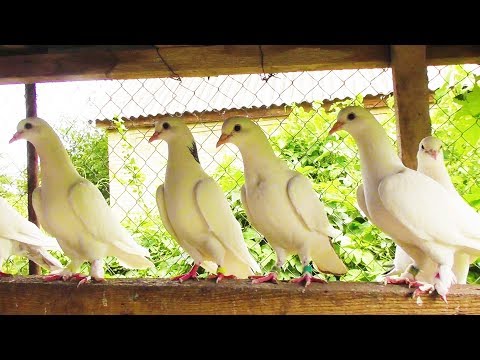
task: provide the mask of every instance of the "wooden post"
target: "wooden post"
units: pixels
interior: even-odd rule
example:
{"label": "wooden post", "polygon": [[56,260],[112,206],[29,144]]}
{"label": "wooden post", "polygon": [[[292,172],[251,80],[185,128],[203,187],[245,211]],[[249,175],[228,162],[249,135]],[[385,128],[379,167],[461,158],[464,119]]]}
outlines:
{"label": "wooden post", "polygon": [[[27,141],[27,183],[28,205],[28,219],[36,225],[39,226],[37,217],[33,208],[32,197],[33,190],[38,186],[38,156],[35,148],[31,143]],[[37,116],[36,91],[36,84],[26,84],[25,87],[26,113],[26,117],[33,117]],[[37,264],[30,260],[29,263],[29,275],[37,275],[41,274],[41,268]]]}
{"label": "wooden post", "polygon": [[431,135],[431,122],[429,114],[427,66],[426,65],[426,45],[391,45],[391,61],[395,101],[395,107],[397,123],[397,140],[399,148],[400,156],[405,166],[413,169],[417,169],[417,161],[416,157],[420,141],[425,137]]}

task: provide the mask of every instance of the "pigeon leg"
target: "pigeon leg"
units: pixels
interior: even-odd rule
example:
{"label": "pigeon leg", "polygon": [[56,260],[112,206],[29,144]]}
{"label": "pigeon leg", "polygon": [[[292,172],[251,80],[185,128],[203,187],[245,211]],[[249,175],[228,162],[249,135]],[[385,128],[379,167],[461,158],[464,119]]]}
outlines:
{"label": "pigeon leg", "polygon": [[457,280],[456,279],[455,275],[452,270],[451,266],[445,265],[440,265],[438,272],[435,277],[433,283],[434,283],[434,287],[437,292],[441,297],[444,302],[447,303],[447,299],[446,296],[451,285],[455,284]]}
{"label": "pigeon leg", "polygon": [[290,282],[297,283],[305,282],[304,288],[305,287],[306,288],[312,282],[326,283],[328,282],[322,279],[313,277],[312,273],[312,269],[313,270],[311,265],[305,265],[303,269],[303,275],[300,277],[291,280]]}
{"label": "pigeon leg", "polygon": [[97,259],[92,262],[91,269],[90,273],[92,278],[97,282],[105,282],[104,275],[103,259]]}
{"label": "pigeon leg", "polygon": [[190,271],[188,273],[171,278],[171,280],[177,280],[181,283],[186,280],[191,279],[189,278],[196,279],[197,277],[197,271],[199,266],[198,264],[194,264],[194,265]]}
{"label": "pigeon leg", "polygon": [[217,270],[217,274],[213,274],[208,277],[208,279],[216,279],[216,284],[224,279],[236,279],[236,276],[234,275],[225,275],[225,270],[223,267],[219,266]]}
{"label": "pigeon leg", "polygon": [[6,273],[0,271],[0,277],[12,277],[13,275]]}

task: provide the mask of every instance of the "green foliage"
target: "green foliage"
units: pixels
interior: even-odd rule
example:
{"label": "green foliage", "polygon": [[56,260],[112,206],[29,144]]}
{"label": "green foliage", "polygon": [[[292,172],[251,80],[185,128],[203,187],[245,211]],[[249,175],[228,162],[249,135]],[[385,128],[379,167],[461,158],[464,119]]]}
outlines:
{"label": "green foliage", "polygon": [[109,201],[109,183],[108,150],[108,138],[105,131],[89,127],[78,127],[70,126],[59,129],[59,133],[62,138],[67,151],[71,158],[72,162],[81,176],[87,179],[97,186],[106,200]]}
{"label": "green foliage", "polygon": [[[294,169],[308,176],[324,205],[331,223],[345,234],[336,238],[332,242],[336,251],[348,267],[348,273],[342,276],[318,275],[330,281],[373,281],[391,268],[394,254],[394,245],[391,239],[370,223],[357,208],[356,190],[361,181],[361,177],[356,144],[348,133],[342,132],[327,136],[340,108],[353,104],[361,104],[363,98],[357,97],[353,100],[334,103],[327,112],[318,101],[309,112],[293,103],[291,115],[280,125],[270,138],[274,151]],[[435,104],[431,110],[432,127],[435,135],[444,141],[445,160],[454,185],[465,200],[477,209],[480,207],[480,168],[478,147],[480,139],[480,88],[477,77],[468,73],[460,66],[453,66],[444,83],[435,93]],[[122,121],[116,116],[114,122],[122,138],[115,151],[121,154],[125,164],[121,174],[112,174],[120,183],[134,192],[145,213],[134,217],[127,216],[122,222],[139,244],[148,248],[156,268],[147,270],[126,269],[120,266],[115,257],[106,258],[106,277],[168,277],[187,272],[193,264],[192,260],[167,232],[163,226],[156,207],[145,203],[145,177],[132,154],[135,150],[126,137],[126,129]],[[70,128],[61,131],[65,143],[74,163],[81,175],[86,177],[99,187],[107,200],[109,199],[108,146],[106,133],[96,130],[74,129]],[[276,255],[263,236],[250,225],[240,201],[240,187],[244,184],[243,168],[233,165],[235,157],[225,156],[213,175],[227,195],[235,216],[242,226],[244,238],[251,253],[266,273],[272,269],[276,261]],[[25,195],[26,184],[25,179],[14,180],[0,175],[0,195],[11,199],[11,203]],[[394,100],[391,96],[387,99],[388,109],[378,116],[394,144],[395,135]],[[301,275],[302,267],[298,256],[291,256],[279,275],[279,279],[288,279]],[[28,269],[26,259],[13,257],[2,266],[4,271],[26,274]],[[480,282],[480,261],[471,266],[468,282]],[[56,254],[64,264],[69,260]],[[18,206],[27,212],[21,201]],[[87,263],[82,271],[88,271]]]}
{"label": "green foliage", "polygon": [[[462,66],[457,66],[450,67],[444,85],[435,92],[435,103],[431,111],[432,127],[434,134],[444,142],[444,154],[446,166],[456,189],[470,205],[478,211],[480,207],[480,185],[478,181],[480,174],[479,152],[480,138],[480,96],[479,77],[464,70]],[[480,261],[477,260],[470,268],[468,283],[480,283]]]}

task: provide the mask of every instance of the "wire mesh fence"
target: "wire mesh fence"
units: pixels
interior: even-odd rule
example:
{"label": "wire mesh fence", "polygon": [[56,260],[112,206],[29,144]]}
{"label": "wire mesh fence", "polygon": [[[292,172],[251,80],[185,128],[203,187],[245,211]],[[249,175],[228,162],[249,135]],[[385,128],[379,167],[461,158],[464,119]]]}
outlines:
{"label": "wire mesh fence", "polygon": [[[124,225],[139,243],[148,248],[156,268],[147,270],[126,270],[112,257],[106,260],[106,277],[170,277],[187,271],[194,262],[188,255],[169,235],[161,221],[155,200],[156,189],[164,181],[167,159],[166,142],[148,143],[154,120],[173,117],[182,119],[189,125],[196,141],[201,165],[221,185],[242,228],[248,248],[265,272],[271,270],[276,260],[275,253],[262,236],[249,223],[240,200],[240,188],[244,181],[242,160],[237,148],[233,146],[215,147],[223,120],[233,115],[243,115],[258,123],[266,133],[276,153],[294,169],[308,176],[325,205],[330,221],[344,234],[332,240],[334,247],[349,269],[345,276],[318,274],[329,281],[377,281],[392,265],[394,245],[390,238],[373,226],[359,210],[356,199],[356,190],[361,181],[357,148],[350,136],[341,133],[328,137],[328,130],[340,108],[354,103],[367,107],[384,126],[395,145],[395,126],[393,88],[391,69],[347,70],[283,73],[268,77],[257,74],[220,76],[208,78],[152,79],[50,83],[37,85],[39,116],[48,120],[60,135],[79,173],[97,185]],[[445,142],[445,159],[453,181],[458,190],[470,204],[478,209],[480,202],[478,151],[480,101],[476,102],[475,96],[479,95],[476,76],[480,71],[477,65],[428,67],[433,133]],[[5,145],[18,120],[24,117],[24,87],[19,85],[0,86],[9,130],[2,141],[0,164],[1,174],[1,194],[26,216],[25,143]],[[302,265],[297,256],[291,256],[280,274],[279,279],[289,279],[302,274]],[[26,274],[28,270],[26,259],[13,257],[2,266],[8,272]],[[476,282],[480,276],[480,267],[473,264],[468,282]],[[69,260],[57,253],[64,263]]]}

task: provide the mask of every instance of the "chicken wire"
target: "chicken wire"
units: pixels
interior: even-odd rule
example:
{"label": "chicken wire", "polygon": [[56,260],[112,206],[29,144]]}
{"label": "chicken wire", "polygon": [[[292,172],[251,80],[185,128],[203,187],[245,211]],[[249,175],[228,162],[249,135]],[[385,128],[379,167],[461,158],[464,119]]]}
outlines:
{"label": "chicken wire", "polygon": [[[282,73],[270,77],[257,74],[220,76],[205,78],[112,80],[37,84],[38,115],[48,120],[60,135],[81,175],[86,177],[99,187],[118,217],[138,242],[149,249],[156,268],[148,270],[128,270],[121,267],[115,258],[106,258],[106,277],[170,277],[186,272],[194,262],[167,233],[161,221],[155,201],[156,188],[164,181],[167,158],[166,142],[148,143],[154,127],[145,124],[155,116],[168,116],[187,119],[196,140],[201,166],[220,183],[243,230],[248,249],[266,273],[275,265],[276,256],[261,234],[251,227],[241,205],[239,191],[243,181],[243,163],[237,147],[229,145],[215,149],[223,120],[236,108],[262,126],[277,154],[297,170],[309,177],[325,206],[331,223],[344,233],[331,241],[349,270],[344,276],[317,274],[329,281],[378,281],[392,266],[394,245],[390,238],[371,225],[359,209],[356,200],[356,190],[361,181],[357,148],[351,137],[344,133],[326,136],[339,108],[356,103],[368,107],[384,126],[395,146],[395,120],[391,69],[357,69],[346,70]],[[446,144],[445,156],[448,167],[450,158],[456,156],[453,180],[462,195],[475,194],[477,167],[467,166],[466,161],[477,155],[477,142],[473,141],[467,129],[459,129],[455,117],[459,106],[448,103],[448,98],[471,90],[476,80],[473,75],[479,72],[478,66],[466,65],[453,67],[428,67],[429,89],[436,94],[431,105],[432,129]],[[26,216],[26,148],[24,143],[18,142],[1,149],[2,195]],[[0,91],[10,130],[1,144],[6,144],[19,119],[24,118],[24,85],[0,86]],[[291,256],[280,274],[282,280],[300,275],[303,268],[297,256]],[[6,271],[27,274],[27,260],[13,257],[3,266]],[[448,150],[466,136],[467,154]],[[271,110],[285,107],[286,116]],[[478,279],[473,264],[471,282]],[[451,136],[449,126],[457,130],[457,137]],[[56,253],[65,264],[67,259]],[[82,271],[88,271],[86,263]],[[191,121],[198,118],[206,121]]]}

